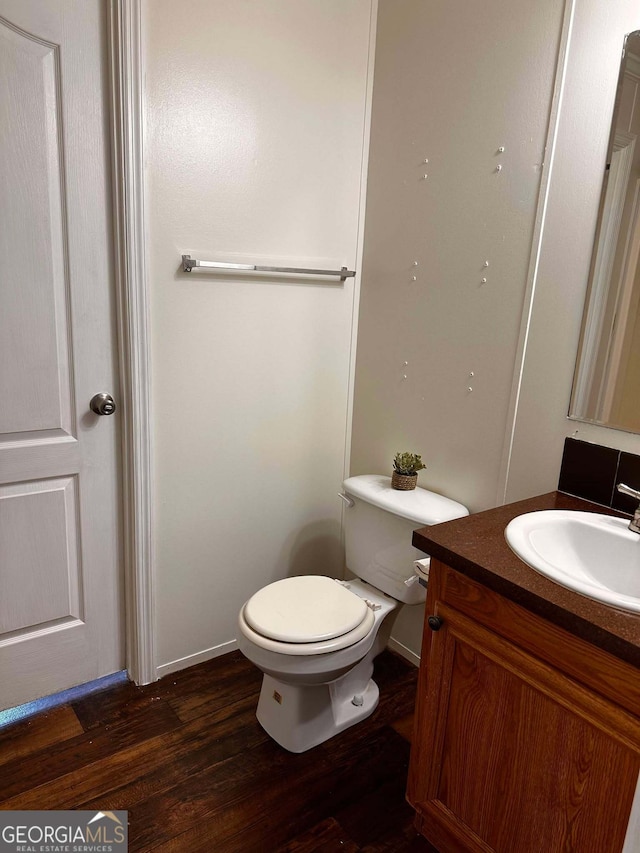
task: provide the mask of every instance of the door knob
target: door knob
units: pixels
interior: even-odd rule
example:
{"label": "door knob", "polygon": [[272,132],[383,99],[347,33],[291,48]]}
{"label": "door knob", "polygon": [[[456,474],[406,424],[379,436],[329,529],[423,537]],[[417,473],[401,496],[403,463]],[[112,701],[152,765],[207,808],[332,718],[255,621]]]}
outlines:
{"label": "door knob", "polygon": [[116,405],[112,396],[107,393],[100,393],[93,396],[90,402],[90,408],[95,414],[103,416],[108,415],[112,415],[116,409]]}
{"label": "door knob", "polygon": [[443,620],[440,617],[432,615],[428,617],[427,622],[432,631],[439,631],[443,624]]}

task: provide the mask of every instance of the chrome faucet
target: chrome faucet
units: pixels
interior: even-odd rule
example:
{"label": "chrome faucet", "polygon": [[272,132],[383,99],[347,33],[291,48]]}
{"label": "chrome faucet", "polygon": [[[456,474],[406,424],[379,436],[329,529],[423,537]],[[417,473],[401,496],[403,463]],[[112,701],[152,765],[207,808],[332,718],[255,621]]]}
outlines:
{"label": "chrome faucet", "polygon": [[[640,502],[640,491],[632,488],[620,482],[617,486],[617,491],[630,496]],[[634,516],[627,527],[634,532],[640,534],[640,503],[634,512]]]}

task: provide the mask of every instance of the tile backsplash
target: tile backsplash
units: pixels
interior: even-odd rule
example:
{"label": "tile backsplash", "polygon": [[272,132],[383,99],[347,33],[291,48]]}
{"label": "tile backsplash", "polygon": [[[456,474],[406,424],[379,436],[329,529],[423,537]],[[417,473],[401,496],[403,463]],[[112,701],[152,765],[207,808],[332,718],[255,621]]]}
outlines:
{"label": "tile backsplash", "polygon": [[639,502],[616,491],[617,483],[625,483],[633,488],[640,490],[640,456],[572,438],[566,437],[558,486],[558,490],[632,515]]}

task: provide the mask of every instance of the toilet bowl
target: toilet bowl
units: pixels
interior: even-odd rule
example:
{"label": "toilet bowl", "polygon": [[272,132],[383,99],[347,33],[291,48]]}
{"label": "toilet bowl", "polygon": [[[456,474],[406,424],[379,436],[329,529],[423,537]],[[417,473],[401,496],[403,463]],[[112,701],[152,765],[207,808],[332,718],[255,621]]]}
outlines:
{"label": "toilet bowl", "polygon": [[298,643],[280,642],[261,635],[246,621],[246,604],[240,612],[238,649],[264,673],[256,715],[261,725],[274,740],[291,752],[303,752],[321,743],[371,714],[378,703],[379,690],[372,679],[374,658],[387,644],[393,619],[385,618],[399,607],[397,602],[362,581],[354,581],[344,586],[340,582],[321,576],[306,576],[277,582],[273,586],[291,581],[328,582],[361,603],[367,612],[356,628],[337,636],[319,640],[309,633],[309,639]]}
{"label": "toilet bowl", "polygon": [[372,678],[375,657],[386,647],[397,615],[402,606],[422,604],[426,592],[415,580],[413,561],[425,556],[411,546],[412,529],[469,514],[463,505],[421,488],[408,493],[392,491],[390,478],[377,475],[365,475],[345,480],[343,498],[348,505],[345,515],[345,543],[347,567],[356,579],[344,581],[316,575],[284,578],[257,591],[241,608],[238,620],[238,649],[264,673],[256,718],[271,737],[290,752],[304,752],[372,714],[378,704],[379,690]]}

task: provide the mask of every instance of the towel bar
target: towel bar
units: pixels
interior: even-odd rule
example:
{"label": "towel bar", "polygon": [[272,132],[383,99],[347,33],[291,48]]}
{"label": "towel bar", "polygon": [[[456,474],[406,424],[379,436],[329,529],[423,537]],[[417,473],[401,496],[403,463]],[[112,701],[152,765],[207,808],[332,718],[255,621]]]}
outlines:
{"label": "towel bar", "polygon": [[355,277],[355,271],[343,267],[339,270],[314,269],[304,268],[277,267],[258,265],[241,264],[198,260],[188,255],[182,254],[182,269],[186,272],[191,272],[193,268],[251,272],[279,273],[296,275],[325,276],[339,277],[341,281],[345,281],[348,277]]}

